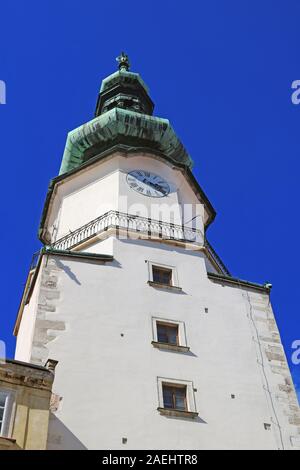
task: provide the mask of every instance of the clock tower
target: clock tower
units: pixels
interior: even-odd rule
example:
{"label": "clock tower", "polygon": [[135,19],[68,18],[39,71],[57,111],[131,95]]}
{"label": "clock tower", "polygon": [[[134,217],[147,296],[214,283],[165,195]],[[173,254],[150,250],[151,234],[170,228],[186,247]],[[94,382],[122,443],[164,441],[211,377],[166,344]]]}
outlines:
{"label": "clock tower", "polygon": [[193,162],[168,120],[153,115],[154,106],[147,87],[139,74],[131,72],[127,55],[123,53],[118,57],[119,69],[103,80],[96,106],[94,119],[71,131],[68,135],[59,175],[50,182],[39,229],[39,237],[44,247],[33,258],[15,326],[17,360],[43,365],[50,358],[58,362],[53,389],[47,448],[56,449],[295,449],[299,443],[299,415],[296,395],[270,302],[270,284],[262,285],[233,277],[207,240],[205,231],[215,218],[215,210],[192,173]]}

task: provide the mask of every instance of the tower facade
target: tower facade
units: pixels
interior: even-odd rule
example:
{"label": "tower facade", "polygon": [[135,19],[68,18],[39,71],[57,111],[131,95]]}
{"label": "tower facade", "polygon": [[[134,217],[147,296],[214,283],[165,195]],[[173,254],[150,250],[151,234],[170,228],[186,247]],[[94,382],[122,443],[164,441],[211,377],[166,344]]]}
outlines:
{"label": "tower facade", "polygon": [[232,276],[206,239],[206,229],[215,218],[215,210],[192,174],[192,160],[167,119],[152,116],[154,106],[147,87],[139,75],[130,71],[127,55],[120,54],[118,71],[103,80],[96,107],[94,119],[69,133],[59,175],[50,182],[38,235],[44,247],[34,258],[23,295],[15,327],[17,339],[16,359],[43,366],[49,358],[58,361],[54,383],[47,449],[293,449],[299,444],[299,410],[296,395],[270,302],[270,286],[243,281]]}

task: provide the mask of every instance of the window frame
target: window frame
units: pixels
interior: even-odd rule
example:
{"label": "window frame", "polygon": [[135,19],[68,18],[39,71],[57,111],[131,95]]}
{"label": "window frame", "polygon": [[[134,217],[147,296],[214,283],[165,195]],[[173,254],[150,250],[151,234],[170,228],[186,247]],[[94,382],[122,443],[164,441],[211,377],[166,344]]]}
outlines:
{"label": "window frame", "polygon": [[12,430],[12,424],[15,407],[15,391],[6,389],[0,389],[0,394],[4,395],[6,396],[2,421],[0,427],[0,437],[4,437],[9,438],[11,434]]}
{"label": "window frame", "polygon": [[[156,322],[157,338],[157,342],[175,346],[180,346],[179,327],[178,323],[174,323],[163,321],[157,320]],[[174,343],[170,341],[160,341],[159,338],[159,327],[165,328],[166,330],[166,336],[169,338],[168,330],[174,329],[175,330],[176,328],[176,342]]]}
{"label": "window frame", "polygon": [[[161,415],[169,416],[174,417],[194,419],[198,417],[198,412],[197,412],[194,388],[193,382],[185,380],[178,379],[174,379],[163,377],[157,377],[158,399],[158,407],[157,409]],[[164,404],[163,389],[163,385],[173,387],[186,387],[186,410],[182,410],[169,408],[165,408]]]}
{"label": "window frame", "polygon": [[[155,287],[167,289],[172,290],[177,290],[181,291],[182,290],[180,286],[179,285],[178,275],[176,267],[171,265],[167,265],[157,262],[146,260],[146,262],[148,265],[148,284]],[[171,284],[165,284],[154,281],[153,272],[153,268],[155,268],[163,270],[169,270],[171,273]]]}
{"label": "window frame", "polygon": [[[171,319],[167,319],[161,316],[153,316],[151,320],[152,322],[152,339],[153,337],[152,343],[153,347],[160,349],[184,353],[189,352],[190,348],[187,345],[187,340],[185,324],[183,321],[180,321]],[[178,332],[178,343],[177,345],[169,343],[160,342],[158,336],[158,324],[163,324],[173,326],[177,326]]]}
{"label": "window frame", "polygon": [[[152,265],[152,275],[153,281],[154,283],[170,287],[173,287],[173,273],[172,269],[154,265]],[[168,277],[168,282],[160,282],[162,281],[156,279],[156,277],[160,278],[164,276],[163,275],[162,273],[167,273]],[[155,270],[158,274],[158,276],[155,275]]]}
{"label": "window frame", "polygon": [[[163,381],[162,385],[164,408],[166,408],[175,411],[188,411],[187,396],[187,388],[186,384],[172,384],[164,382]],[[184,409],[177,408],[176,405],[176,393],[173,393],[177,390],[184,390]],[[171,391],[172,401],[172,407],[167,407],[165,404],[164,393],[165,389],[169,389]]]}

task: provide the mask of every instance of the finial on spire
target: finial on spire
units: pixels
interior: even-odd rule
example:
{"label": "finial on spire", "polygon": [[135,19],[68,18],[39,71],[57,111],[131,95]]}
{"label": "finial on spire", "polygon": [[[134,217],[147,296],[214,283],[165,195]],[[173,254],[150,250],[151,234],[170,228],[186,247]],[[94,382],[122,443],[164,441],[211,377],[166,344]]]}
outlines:
{"label": "finial on spire", "polygon": [[128,71],[130,67],[130,64],[128,56],[125,52],[122,51],[120,55],[116,58],[116,60],[118,63],[119,64],[118,67],[120,71]]}

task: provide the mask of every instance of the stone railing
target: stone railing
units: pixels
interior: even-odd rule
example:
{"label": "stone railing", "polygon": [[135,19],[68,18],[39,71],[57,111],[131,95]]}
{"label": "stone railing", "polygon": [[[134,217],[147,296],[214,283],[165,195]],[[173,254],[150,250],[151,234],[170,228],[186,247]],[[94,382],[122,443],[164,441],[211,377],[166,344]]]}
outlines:
{"label": "stone railing", "polygon": [[64,250],[71,249],[77,245],[95,236],[100,235],[109,229],[120,230],[120,238],[127,238],[127,233],[136,233],[136,236],[142,235],[151,238],[151,237],[160,238],[164,240],[174,240],[189,243],[204,244],[204,237],[202,232],[198,229],[191,227],[168,223],[152,219],[124,213],[116,211],[109,211],[53,243],[52,247],[57,249]]}
{"label": "stone railing", "polygon": [[[124,239],[129,238],[137,238],[141,236],[144,238],[157,238],[163,240],[172,240],[180,242],[192,244],[195,248],[200,246],[205,247],[211,258],[220,269],[224,275],[231,276],[229,271],[208,241],[204,236],[201,230],[191,227],[174,224],[152,219],[124,213],[116,211],[109,211],[67,235],[59,239],[50,246],[58,250],[70,250],[82,243],[96,236],[100,236],[108,230],[113,229],[117,231],[117,236]],[[40,254],[39,252],[34,254],[31,266],[31,270],[35,268]]]}

